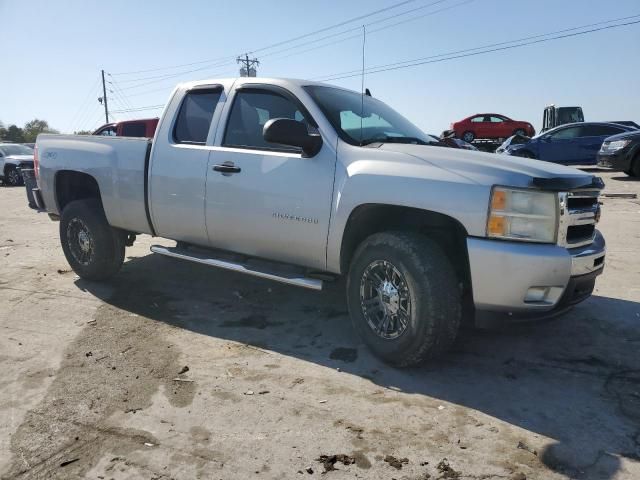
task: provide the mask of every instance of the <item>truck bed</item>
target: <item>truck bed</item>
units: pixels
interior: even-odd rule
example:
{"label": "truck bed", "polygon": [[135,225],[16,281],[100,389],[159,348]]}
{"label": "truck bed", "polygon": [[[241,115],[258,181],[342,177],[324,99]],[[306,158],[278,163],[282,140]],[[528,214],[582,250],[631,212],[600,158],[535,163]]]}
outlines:
{"label": "truck bed", "polygon": [[137,233],[152,233],[148,215],[146,192],[147,173],[151,140],[146,138],[109,137],[78,135],[55,135],[45,134],[38,137],[37,144],[40,167],[39,182],[40,188],[43,193],[43,200],[49,212],[60,214],[59,207],[56,197],[56,182],[65,171],[81,172],[92,176],[97,182],[105,213],[110,225]]}

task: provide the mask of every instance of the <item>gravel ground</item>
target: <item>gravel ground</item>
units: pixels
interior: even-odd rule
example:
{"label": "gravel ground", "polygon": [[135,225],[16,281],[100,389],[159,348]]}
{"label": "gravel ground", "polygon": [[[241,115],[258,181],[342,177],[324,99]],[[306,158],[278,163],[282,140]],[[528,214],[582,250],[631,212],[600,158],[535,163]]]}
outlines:
{"label": "gravel ground", "polygon": [[[601,228],[608,242],[607,263],[593,297],[559,319],[539,323],[463,332],[453,351],[441,360],[414,370],[395,370],[374,359],[354,335],[347,315],[342,282],[316,293],[149,254],[151,243],[173,243],[143,236],[127,252],[127,260],[119,276],[107,285],[82,281],[69,269],[58,243],[58,223],[27,209],[23,188],[0,188],[0,478],[181,479],[313,478],[414,479],[640,479],[640,199],[604,198]],[[602,173],[609,192],[640,193],[640,183],[621,174]]]}

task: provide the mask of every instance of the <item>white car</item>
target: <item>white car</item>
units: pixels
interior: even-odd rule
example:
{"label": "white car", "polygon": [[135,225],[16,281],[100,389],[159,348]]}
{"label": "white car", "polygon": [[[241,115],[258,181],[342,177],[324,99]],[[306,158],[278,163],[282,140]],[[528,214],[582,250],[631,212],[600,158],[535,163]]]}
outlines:
{"label": "white car", "polygon": [[0,176],[3,180],[3,183],[14,186],[22,185],[23,181],[21,173],[21,168],[33,168],[34,149],[24,145],[9,143],[0,143]]}

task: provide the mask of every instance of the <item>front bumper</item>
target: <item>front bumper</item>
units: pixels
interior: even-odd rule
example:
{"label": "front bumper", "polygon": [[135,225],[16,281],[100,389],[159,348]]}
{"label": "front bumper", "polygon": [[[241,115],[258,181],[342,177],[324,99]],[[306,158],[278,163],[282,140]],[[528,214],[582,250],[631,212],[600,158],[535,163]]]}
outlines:
{"label": "front bumper", "polygon": [[602,273],[604,267],[605,243],[603,236],[597,230],[593,243],[583,247],[569,249],[556,245],[525,243],[493,240],[471,237],[467,239],[474,303],[477,311],[499,312],[517,315],[546,316],[550,313],[577,303],[587,298],[591,293],[596,276]]}
{"label": "front bumper", "polygon": [[603,168],[607,168],[616,171],[626,171],[630,170],[631,166],[631,156],[626,153],[629,153],[625,151],[610,155],[603,155],[599,153],[597,156],[597,166]]}

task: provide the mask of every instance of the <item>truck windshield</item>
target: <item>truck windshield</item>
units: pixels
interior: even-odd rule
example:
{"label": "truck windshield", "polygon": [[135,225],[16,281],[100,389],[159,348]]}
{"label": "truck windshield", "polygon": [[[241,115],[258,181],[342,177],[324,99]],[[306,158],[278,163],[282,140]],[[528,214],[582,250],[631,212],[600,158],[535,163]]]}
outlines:
{"label": "truck windshield", "polygon": [[337,132],[341,139],[352,145],[365,145],[376,142],[403,143],[409,143],[425,145],[437,143],[437,139],[427,135],[401,115],[382,102],[367,95],[363,96],[357,92],[324,86],[305,86],[305,90],[309,93]]}
{"label": "truck windshield", "polygon": [[582,122],[584,121],[583,111],[582,111],[581,107],[559,107],[557,110],[557,124],[560,125],[569,123]]}
{"label": "truck windshield", "polygon": [[6,145],[0,145],[0,150],[3,154],[8,156],[11,155],[33,155],[34,152],[32,148],[22,145],[17,144],[13,145],[9,145],[5,144]]}

